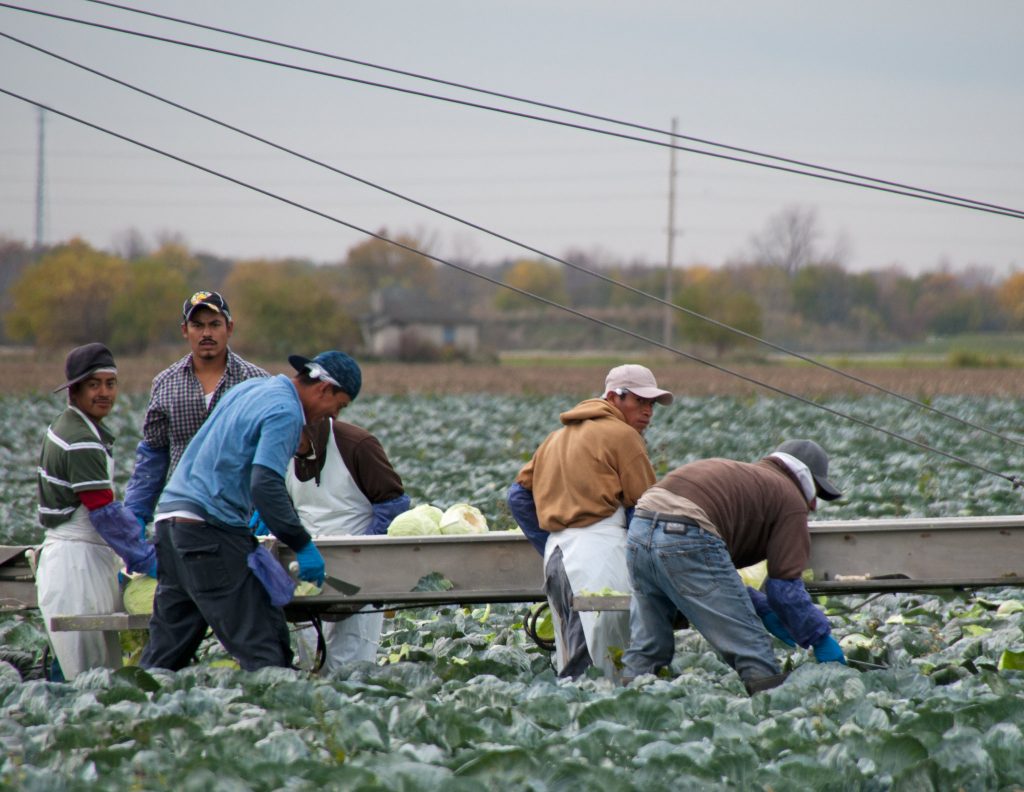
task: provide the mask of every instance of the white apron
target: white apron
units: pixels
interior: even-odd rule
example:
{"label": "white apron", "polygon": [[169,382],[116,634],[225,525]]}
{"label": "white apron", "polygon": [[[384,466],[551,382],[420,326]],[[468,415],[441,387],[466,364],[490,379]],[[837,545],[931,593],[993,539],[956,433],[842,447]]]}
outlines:
{"label": "white apron", "polygon": [[[321,471],[319,487],[314,479],[301,483],[294,474],[294,461],[290,463],[286,478],[286,486],[302,523],[312,536],[364,535],[373,520],[372,505],[359,489],[340,455],[332,428],[326,449],[326,461]],[[327,650],[323,669],[329,672],[347,663],[362,661],[375,662],[383,623],[383,613],[367,613],[353,616],[339,622],[323,622],[323,633]],[[299,659],[303,668],[312,669],[316,648],[316,631],[312,628],[305,628],[296,634]]]}
{"label": "white apron", "polygon": [[[561,548],[564,568],[574,595],[584,591],[596,593],[606,588],[627,593],[632,592],[626,561],[626,548],[625,511],[621,506],[615,514],[592,525],[582,528],[572,528],[549,533],[546,545],[544,561],[545,569],[555,548]],[[628,612],[605,611],[601,612],[578,612],[591,659],[609,678],[618,679],[620,674],[613,660],[629,647],[630,632]],[[556,609],[551,607],[556,647],[556,663],[560,671],[565,665],[564,648],[561,641],[562,630]]]}
{"label": "white apron", "polygon": [[[50,632],[50,619],[54,616],[109,614],[124,610],[117,575],[123,565],[121,560],[92,526],[85,505],[79,505],[68,522],[47,530],[39,556],[36,572],[37,599],[51,645],[58,660],[65,679],[70,680],[83,671],[98,667],[117,669],[122,666],[122,653],[118,632],[82,631]],[[108,454],[108,470],[113,481],[113,461]],[[95,427],[88,423],[93,432],[100,437]]]}

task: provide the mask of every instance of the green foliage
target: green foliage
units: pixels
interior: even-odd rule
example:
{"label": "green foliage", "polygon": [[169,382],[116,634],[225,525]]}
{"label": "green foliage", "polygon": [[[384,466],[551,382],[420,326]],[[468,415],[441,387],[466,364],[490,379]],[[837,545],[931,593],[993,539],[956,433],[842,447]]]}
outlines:
{"label": "green foliage", "polygon": [[[760,335],[762,328],[762,316],[760,307],[754,297],[737,283],[730,272],[703,269],[691,272],[690,282],[676,295],[676,303],[695,312],[752,335]],[[719,358],[727,351],[751,342],[729,329],[715,325],[687,314],[679,315],[678,323],[685,337],[693,341],[712,346]]]}
{"label": "green foliage", "polygon": [[297,262],[252,261],[236,264],[225,285],[236,322],[243,322],[244,332],[239,333],[235,344],[240,350],[279,358],[303,350],[310,354],[329,348],[352,349],[358,344],[359,331],[354,319],[345,312],[340,303],[340,296],[334,287],[335,275],[330,269]]}
{"label": "green foliage", "polygon": [[110,312],[112,305],[129,280],[128,265],[123,259],[95,250],[79,238],[59,247],[25,270],[12,288],[13,306],[5,318],[7,334],[14,340],[30,342],[42,347],[55,348],[75,345],[97,340],[109,341],[113,328]]}
{"label": "green foliage", "polygon": [[112,328],[111,345],[120,352],[139,352],[154,344],[172,342],[180,339],[180,317],[182,301],[192,290],[189,285],[198,268],[198,264],[182,246],[169,244],[164,246],[154,254],[129,262],[126,287],[115,295],[110,307],[110,316]]}
{"label": "green foliage", "polygon": [[[677,632],[675,657],[666,678],[647,677],[621,688],[596,675],[571,683],[555,678],[549,655],[531,644],[521,629],[527,604],[397,610],[386,618],[378,664],[349,664],[333,677],[315,677],[282,668],[248,673],[225,666],[225,652],[213,641],[204,642],[199,663],[176,673],[131,669],[90,671],[69,684],[21,682],[13,669],[0,663],[0,787],[16,789],[434,789],[704,789],[1014,789],[1024,775],[1024,672],[1015,668],[1024,654],[1024,611],[1019,588],[993,588],[983,592],[826,597],[821,603],[852,664],[818,666],[807,651],[775,644],[779,660],[792,674],[782,686],[749,699],[738,678],[693,629]],[[819,512],[819,519],[1015,513],[1021,500],[1006,483],[823,415],[809,406],[775,399],[680,398],[668,409],[659,408],[647,437],[652,452],[671,466],[705,455],[755,459],[785,437],[810,432],[832,453],[833,476],[849,495]],[[523,459],[556,424],[566,399],[509,397],[384,398],[366,394],[345,415],[378,435],[416,502],[475,504],[498,529],[505,490]],[[60,407],[59,398],[0,399],[1,530],[7,543],[25,540],[34,520],[34,469],[41,433]],[[826,404],[953,449],[963,442],[962,430],[889,399],[831,399]],[[936,406],[998,430],[1011,430],[1019,420],[1021,400],[942,397]],[[39,654],[45,640],[39,615],[12,614],[0,617],[0,642]],[[134,445],[146,398],[121,400],[111,419],[122,461]],[[971,437],[970,457],[998,471],[1013,459],[996,439]],[[116,474],[119,492],[131,468],[123,463]],[[446,584],[430,575],[423,585]]]}
{"label": "green foliage", "polygon": [[[396,286],[413,290],[422,294],[433,294],[436,283],[436,268],[431,260],[422,255],[378,239],[373,238],[352,247],[348,252],[344,267],[345,286],[353,298],[364,301],[376,291]],[[395,241],[415,250],[425,250],[428,246],[424,240],[410,234],[399,234],[394,237]],[[388,237],[387,229],[382,229],[378,232],[383,236]]]}
{"label": "green foliage", "polygon": [[[505,273],[503,283],[559,303],[564,303],[567,299],[565,287],[565,278],[561,265],[553,265],[541,260],[524,260],[516,261]],[[528,297],[506,289],[501,289],[495,295],[495,306],[502,311],[541,309],[542,305]]]}

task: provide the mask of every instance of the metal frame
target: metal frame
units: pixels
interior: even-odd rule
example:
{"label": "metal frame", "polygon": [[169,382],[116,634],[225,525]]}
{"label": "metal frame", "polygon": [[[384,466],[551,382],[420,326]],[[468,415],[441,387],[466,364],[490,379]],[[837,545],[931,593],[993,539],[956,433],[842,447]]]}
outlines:
{"label": "metal frame", "polygon": [[[326,619],[341,618],[367,604],[420,605],[467,604],[489,602],[533,602],[543,600],[543,565],[536,551],[521,533],[512,531],[474,535],[409,537],[353,536],[317,539],[317,545],[325,559],[327,574],[360,587],[357,593],[347,596],[327,588],[317,597],[296,600],[285,609],[291,621],[304,621],[315,615]],[[810,523],[812,577],[806,585],[813,593],[901,591],[952,588],[967,589],[994,586],[1024,586],[1024,516],[836,521]],[[0,547],[0,610],[23,610],[37,607],[32,570],[23,547]],[[51,620],[51,629],[61,630],[145,628],[148,617],[112,614],[104,616],[69,615]],[[628,606],[628,598],[577,598],[577,608],[617,609]],[[413,591],[423,578],[435,573],[452,585],[443,591]],[[285,566],[295,557],[286,546],[274,548]]]}

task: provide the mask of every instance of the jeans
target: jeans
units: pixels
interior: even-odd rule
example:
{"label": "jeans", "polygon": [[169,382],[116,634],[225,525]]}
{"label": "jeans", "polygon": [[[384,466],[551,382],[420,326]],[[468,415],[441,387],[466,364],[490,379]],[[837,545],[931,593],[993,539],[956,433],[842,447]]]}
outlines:
{"label": "jeans", "polygon": [[630,647],[623,657],[627,676],[654,673],[670,664],[676,647],[672,626],[677,608],[747,684],[781,672],[774,658],[770,637],[756,613],[722,539],[696,526],[634,517],[630,524],[627,542],[627,564],[633,588],[630,618],[631,630]]}

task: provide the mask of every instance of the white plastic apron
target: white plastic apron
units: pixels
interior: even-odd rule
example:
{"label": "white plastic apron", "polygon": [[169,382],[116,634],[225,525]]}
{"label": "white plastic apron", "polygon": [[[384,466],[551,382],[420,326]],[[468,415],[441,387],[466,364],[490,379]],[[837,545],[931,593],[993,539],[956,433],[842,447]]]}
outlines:
{"label": "white plastic apron", "polygon": [[[118,632],[82,631],[50,632],[50,619],[54,616],[109,614],[124,610],[116,576],[123,562],[91,525],[85,505],[79,505],[68,522],[47,530],[39,557],[36,573],[37,599],[51,644],[65,678],[70,680],[83,671],[96,667],[121,668],[122,654]],[[108,454],[108,471],[113,481],[113,461]],[[99,439],[99,433],[90,422],[86,422]]]}
{"label": "white plastic apron", "polygon": [[[550,533],[546,543],[544,563],[545,569],[555,548],[561,549],[564,568],[574,595],[583,591],[598,592],[605,588],[631,593],[626,557],[625,511],[621,506],[615,514],[592,525],[582,528],[572,528]],[[619,674],[609,650],[615,649],[615,656],[628,649],[630,633],[628,612],[603,611],[599,612],[579,612],[585,640],[594,664],[603,670],[606,676],[617,680]],[[560,671],[565,665],[564,649],[562,645],[560,620],[555,608],[551,606],[556,646],[556,663]]]}
{"label": "white plastic apron", "polygon": [[[286,478],[286,486],[302,523],[312,536],[362,535],[366,532],[373,520],[372,506],[356,484],[338,450],[333,430],[327,442],[325,463],[321,471],[319,487],[314,479],[301,483],[294,474],[294,461],[290,463]],[[352,616],[340,622],[323,622],[323,633],[327,649],[324,670],[331,671],[347,663],[362,661],[375,662],[383,623],[383,613],[368,613]],[[316,645],[316,631],[310,627],[295,633],[301,666],[308,669],[312,668]],[[372,609],[366,605],[363,610]]]}

